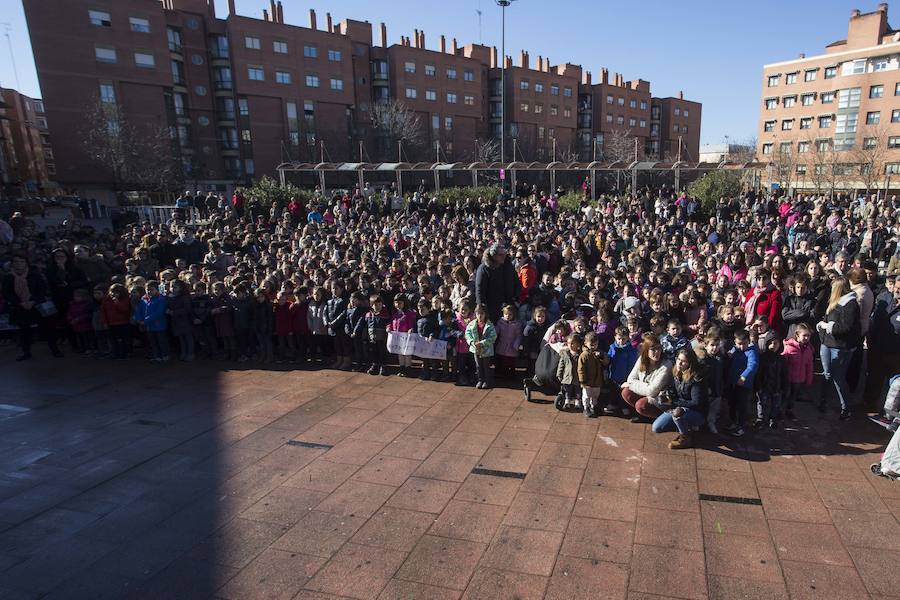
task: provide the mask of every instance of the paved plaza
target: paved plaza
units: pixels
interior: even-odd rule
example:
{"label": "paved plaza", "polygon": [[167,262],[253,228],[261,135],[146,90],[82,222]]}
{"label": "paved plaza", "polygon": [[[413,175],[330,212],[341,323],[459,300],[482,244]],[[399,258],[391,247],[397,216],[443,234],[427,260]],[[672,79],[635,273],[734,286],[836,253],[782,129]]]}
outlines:
{"label": "paved plaza", "polygon": [[900,560],[900,485],[870,475],[869,468],[888,439],[886,432],[859,415],[841,427],[834,412],[823,418],[806,403],[790,430],[752,434],[738,442],[704,439],[703,449],[670,452],[666,446],[673,434],[652,435],[649,427],[614,418],[591,419],[524,402],[520,390],[459,388],[445,383],[329,371],[222,369],[211,363],[149,365],[142,361],[105,362],[76,358],[48,359],[41,347],[38,361],[16,365],[9,349],[2,352],[0,418],[0,598],[325,599],[669,599],[880,599],[899,594],[894,575]]}

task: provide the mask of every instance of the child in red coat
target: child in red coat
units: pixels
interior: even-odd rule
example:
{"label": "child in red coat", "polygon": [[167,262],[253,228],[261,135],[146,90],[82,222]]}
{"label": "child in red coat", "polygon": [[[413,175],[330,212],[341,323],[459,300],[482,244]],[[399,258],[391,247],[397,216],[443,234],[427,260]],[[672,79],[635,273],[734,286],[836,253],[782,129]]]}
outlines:
{"label": "child in red coat", "polygon": [[295,352],[294,337],[293,333],[294,329],[294,317],[290,294],[284,291],[278,292],[276,303],[274,307],[274,328],[275,334],[278,344],[278,356],[276,362],[283,362],[292,358]]}
{"label": "child in red coat", "polygon": [[93,319],[93,304],[91,296],[87,290],[83,289],[76,289],[73,294],[73,299],[68,308],[66,318],[76,337],[76,350],[79,354],[95,350],[92,319]]}

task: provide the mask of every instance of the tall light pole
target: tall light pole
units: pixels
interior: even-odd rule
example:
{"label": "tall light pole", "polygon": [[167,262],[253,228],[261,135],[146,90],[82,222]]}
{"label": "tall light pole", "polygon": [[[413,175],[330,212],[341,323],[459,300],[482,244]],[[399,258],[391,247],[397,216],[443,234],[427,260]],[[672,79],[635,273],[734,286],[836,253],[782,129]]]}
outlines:
{"label": "tall light pole", "polygon": [[501,38],[501,131],[500,139],[501,145],[501,164],[505,163],[505,77],[506,65],[505,42],[505,8],[511,4],[513,0],[496,0],[496,2],[501,8],[502,33]]}

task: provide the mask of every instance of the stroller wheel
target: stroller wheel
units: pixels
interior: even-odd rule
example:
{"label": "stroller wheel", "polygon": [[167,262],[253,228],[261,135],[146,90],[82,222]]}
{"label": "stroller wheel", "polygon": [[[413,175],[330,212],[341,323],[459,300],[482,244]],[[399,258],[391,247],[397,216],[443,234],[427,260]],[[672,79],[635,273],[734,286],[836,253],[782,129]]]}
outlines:
{"label": "stroller wheel", "polygon": [[878,476],[884,477],[888,477],[882,471],[881,463],[880,462],[878,463],[873,463],[870,467],[872,473]]}
{"label": "stroller wheel", "polygon": [[562,394],[557,394],[556,398],[554,403],[557,410],[561,411],[565,411],[565,396]]}

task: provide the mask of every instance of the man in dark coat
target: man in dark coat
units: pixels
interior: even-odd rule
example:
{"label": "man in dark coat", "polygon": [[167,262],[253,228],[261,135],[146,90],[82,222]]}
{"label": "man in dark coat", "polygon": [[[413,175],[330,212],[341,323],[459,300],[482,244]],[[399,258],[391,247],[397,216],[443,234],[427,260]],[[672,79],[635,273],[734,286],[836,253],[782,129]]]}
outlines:
{"label": "man in dark coat", "polygon": [[516,299],[516,276],[514,267],[508,259],[508,251],[501,243],[495,242],[484,253],[482,263],[478,266],[475,276],[475,295],[476,303],[485,305],[492,322],[496,323],[500,319],[502,305],[506,303],[513,303]]}
{"label": "man in dark coat", "polygon": [[62,353],[58,349],[55,336],[51,335],[48,326],[48,314],[42,314],[41,307],[48,299],[49,291],[48,285],[43,275],[38,271],[30,267],[27,259],[23,256],[15,256],[11,262],[11,272],[4,276],[0,285],[3,297],[8,304],[11,324],[19,327],[19,341],[22,353],[16,360],[20,361],[32,359],[31,348],[33,337],[33,326],[37,325],[38,331],[47,341],[52,353],[56,357],[61,357]]}

